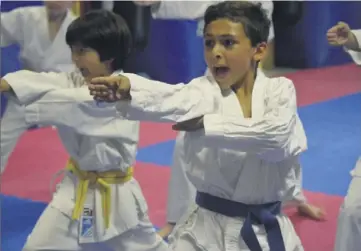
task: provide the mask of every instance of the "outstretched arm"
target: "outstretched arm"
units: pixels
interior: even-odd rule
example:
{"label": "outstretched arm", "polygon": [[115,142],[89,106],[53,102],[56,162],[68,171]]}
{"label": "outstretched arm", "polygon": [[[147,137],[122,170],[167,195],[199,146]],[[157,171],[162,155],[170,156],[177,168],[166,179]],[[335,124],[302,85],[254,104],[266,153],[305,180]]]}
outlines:
{"label": "outstretched arm", "polygon": [[122,75],[109,77],[94,78],[89,86],[90,90],[95,99],[110,102],[114,102],[118,100],[125,100],[117,103],[117,108],[122,115],[131,120],[162,122],[177,122],[194,118],[212,112],[217,109],[218,104],[217,99],[220,94],[219,87],[215,84],[210,83],[206,77],[195,79],[186,85],[182,84],[172,85],[156,81],[150,80],[134,74],[126,74]]}
{"label": "outstretched arm", "polygon": [[79,133],[91,136],[110,137],[115,137],[122,138],[125,140],[129,140],[129,135],[133,135],[138,133],[138,122],[125,120],[121,117],[113,104],[102,104],[98,105],[93,99],[86,87],[79,88],[71,88],[56,90],[48,92],[34,102],[26,106],[26,119],[27,123],[33,123],[60,126],[65,126],[71,128]]}
{"label": "outstretched arm", "polygon": [[1,92],[7,92],[11,95],[15,96],[21,104],[25,105],[34,101],[42,95],[47,92],[53,90],[71,87],[81,83],[83,79],[75,73],[56,73],[52,72],[48,73],[39,73],[26,70],[23,70],[5,75],[1,80]]}

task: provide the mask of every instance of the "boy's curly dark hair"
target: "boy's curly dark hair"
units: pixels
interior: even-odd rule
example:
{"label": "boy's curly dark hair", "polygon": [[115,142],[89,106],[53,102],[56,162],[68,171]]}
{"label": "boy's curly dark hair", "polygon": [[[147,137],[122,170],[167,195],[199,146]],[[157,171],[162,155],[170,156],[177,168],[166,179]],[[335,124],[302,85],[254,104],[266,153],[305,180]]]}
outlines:
{"label": "boy's curly dark hair", "polygon": [[228,19],[233,22],[237,22],[242,24],[246,35],[250,40],[253,47],[262,42],[267,42],[268,39],[271,22],[268,18],[265,10],[261,7],[261,3],[255,3],[244,1],[226,1],[211,6],[207,8],[204,19],[205,22],[204,27],[204,31],[211,22],[220,19]]}

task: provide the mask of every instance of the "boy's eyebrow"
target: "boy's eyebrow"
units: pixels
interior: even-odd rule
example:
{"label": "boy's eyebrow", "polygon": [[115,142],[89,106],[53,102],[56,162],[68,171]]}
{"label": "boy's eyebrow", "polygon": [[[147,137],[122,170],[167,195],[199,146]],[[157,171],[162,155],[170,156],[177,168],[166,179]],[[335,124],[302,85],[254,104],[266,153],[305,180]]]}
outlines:
{"label": "boy's eyebrow", "polygon": [[205,37],[213,37],[228,38],[233,38],[236,36],[233,34],[228,34],[214,35],[209,33],[205,33],[204,36]]}

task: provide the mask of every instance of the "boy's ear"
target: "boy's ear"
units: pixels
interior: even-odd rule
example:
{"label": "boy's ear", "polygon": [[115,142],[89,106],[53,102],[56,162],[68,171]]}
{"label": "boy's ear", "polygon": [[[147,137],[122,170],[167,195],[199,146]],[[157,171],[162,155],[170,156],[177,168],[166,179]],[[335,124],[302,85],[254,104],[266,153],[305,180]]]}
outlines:
{"label": "boy's ear", "polygon": [[258,62],[262,60],[266,55],[268,47],[268,44],[266,42],[262,42],[258,44],[255,48],[254,54],[253,58],[254,56],[254,61],[258,61]]}
{"label": "boy's ear", "polygon": [[105,63],[107,67],[111,69],[113,67],[111,67],[114,60],[115,59],[111,59],[103,61],[104,65]]}

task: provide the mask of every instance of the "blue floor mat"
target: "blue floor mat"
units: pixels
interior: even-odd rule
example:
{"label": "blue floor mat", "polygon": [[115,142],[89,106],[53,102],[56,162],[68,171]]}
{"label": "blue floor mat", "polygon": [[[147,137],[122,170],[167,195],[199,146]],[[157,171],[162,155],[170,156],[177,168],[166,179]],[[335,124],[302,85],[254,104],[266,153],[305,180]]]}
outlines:
{"label": "blue floor mat", "polygon": [[361,93],[352,95],[326,102],[304,107],[300,109],[300,116],[304,124],[308,139],[308,151],[302,157],[302,162],[304,170],[304,188],[311,191],[322,192],[327,194],[345,196],[350,180],[349,170],[352,170],[358,158],[361,154],[361,118],[359,114],[361,114]]}
{"label": "blue floor mat", "polygon": [[[25,243],[28,236],[31,232],[41,214],[46,207],[45,203],[30,201],[32,200],[21,199],[11,196],[0,195],[1,216],[0,227],[0,251],[21,251]],[[159,229],[156,226],[155,229]]]}
{"label": "blue floor mat", "polygon": [[175,140],[170,140],[164,142],[145,147],[138,150],[137,158],[137,161],[139,161],[147,163],[151,163],[166,167],[168,167],[171,165],[173,157],[173,153],[175,142]]}
{"label": "blue floor mat", "polygon": [[1,216],[1,229],[1,251],[21,251],[27,237],[30,233],[34,226],[37,220],[47,205],[45,203],[30,201],[32,200],[19,199],[15,197],[9,196],[5,196],[0,194]]}

